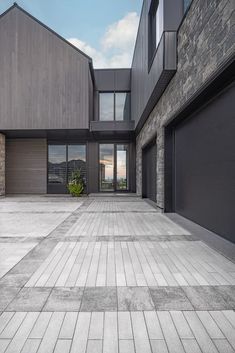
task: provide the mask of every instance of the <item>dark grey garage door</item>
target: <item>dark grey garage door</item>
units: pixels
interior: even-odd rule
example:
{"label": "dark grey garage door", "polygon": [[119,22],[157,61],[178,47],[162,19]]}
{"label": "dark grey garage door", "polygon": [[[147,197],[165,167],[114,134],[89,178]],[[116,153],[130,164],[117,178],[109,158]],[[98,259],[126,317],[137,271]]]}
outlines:
{"label": "dark grey garage door", "polygon": [[153,201],[155,202],[156,200],[156,152],[156,147],[155,138],[151,143],[147,144],[149,145],[143,149],[142,154],[142,195],[144,198],[148,198]]}
{"label": "dark grey garage door", "polygon": [[220,235],[235,242],[235,108],[235,94],[234,87],[230,87],[207,105],[206,107],[175,127],[175,162],[174,181],[175,211],[180,214],[211,230]]}
{"label": "dark grey garage door", "polygon": [[9,193],[33,194],[40,193],[47,193],[47,141],[44,139],[7,139],[6,144],[6,192]]}

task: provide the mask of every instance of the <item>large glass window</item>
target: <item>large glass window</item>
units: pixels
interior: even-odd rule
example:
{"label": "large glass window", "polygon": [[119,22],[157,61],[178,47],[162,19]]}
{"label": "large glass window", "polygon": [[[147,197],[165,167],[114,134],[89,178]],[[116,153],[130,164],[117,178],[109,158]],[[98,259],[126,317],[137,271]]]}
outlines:
{"label": "large glass window", "polygon": [[149,64],[150,66],[152,62],[163,33],[163,21],[161,7],[161,1],[159,0],[152,0],[149,13],[149,37],[148,41],[149,51]]}
{"label": "large glass window", "polygon": [[129,120],[130,112],[130,94],[125,92],[121,93],[115,93],[115,120],[119,121],[128,120]]}
{"label": "large glass window", "polygon": [[128,180],[128,173],[129,175],[128,166],[128,145],[124,144],[100,144],[100,191],[125,191],[129,189]]}
{"label": "large glass window", "polygon": [[85,184],[86,182],[86,145],[48,145],[48,185],[63,185],[66,187],[67,183],[71,180],[73,172],[80,170],[83,177]]}
{"label": "large glass window", "polygon": [[116,152],[116,164],[117,162],[116,181],[117,185],[116,186],[117,190],[127,190],[128,188],[128,145],[117,145]]}
{"label": "large glass window", "polygon": [[86,179],[86,146],[84,145],[68,145],[68,181],[71,181],[74,172],[80,170],[82,176],[84,180],[85,183]]}
{"label": "large glass window", "polygon": [[114,145],[112,144],[101,144],[100,147],[100,190],[103,191],[113,191],[114,189]]}
{"label": "large glass window", "polygon": [[48,183],[51,184],[66,184],[67,180],[67,174],[66,176],[67,171],[66,160],[66,145],[49,145],[48,148]]}
{"label": "large glass window", "polygon": [[128,92],[110,92],[106,93],[104,92],[99,94],[99,120],[104,121],[111,121],[115,120],[119,121],[128,120],[130,119],[130,93]]}
{"label": "large glass window", "polygon": [[109,121],[114,119],[114,93],[100,93],[99,98],[100,96],[100,103],[99,101],[100,109],[100,120],[105,121]]}

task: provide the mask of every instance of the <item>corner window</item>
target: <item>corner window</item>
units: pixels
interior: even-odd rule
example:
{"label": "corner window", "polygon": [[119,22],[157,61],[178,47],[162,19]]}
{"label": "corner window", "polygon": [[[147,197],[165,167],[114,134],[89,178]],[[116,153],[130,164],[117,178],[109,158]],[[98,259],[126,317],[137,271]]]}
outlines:
{"label": "corner window", "polygon": [[149,13],[149,36],[148,40],[149,52],[149,66],[151,66],[156,50],[160,42],[163,32],[163,21],[162,14],[160,6],[160,1],[158,0],[152,0]]}
{"label": "corner window", "polygon": [[128,92],[103,92],[99,94],[99,120],[104,121],[125,121],[130,119],[130,93]]}

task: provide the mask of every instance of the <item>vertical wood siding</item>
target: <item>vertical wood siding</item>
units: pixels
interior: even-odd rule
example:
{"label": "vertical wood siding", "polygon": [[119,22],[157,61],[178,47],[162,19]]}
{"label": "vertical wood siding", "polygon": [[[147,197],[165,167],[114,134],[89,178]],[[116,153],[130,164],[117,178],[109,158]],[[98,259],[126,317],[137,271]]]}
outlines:
{"label": "vertical wood siding", "polygon": [[10,139],[6,141],[6,192],[9,193],[47,193],[47,144],[46,139]]}
{"label": "vertical wood siding", "polygon": [[89,129],[89,59],[21,10],[16,7],[0,18],[0,130],[15,129]]}

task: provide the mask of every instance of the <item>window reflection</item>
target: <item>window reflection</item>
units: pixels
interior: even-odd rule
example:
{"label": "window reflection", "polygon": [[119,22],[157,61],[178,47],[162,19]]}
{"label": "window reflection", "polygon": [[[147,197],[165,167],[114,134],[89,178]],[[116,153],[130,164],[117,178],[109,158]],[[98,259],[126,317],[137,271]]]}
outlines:
{"label": "window reflection", "polygon": [[102,121],[111,121],[115,120],[119,121],[128,120],[130,119],[130,93],[128,92],[115,92],[110,93],[100,93],[99,96],[99,119]]}
{"label": "window reflection", "polygon": [[100,103],[99,101],[100,107],[100,120],[105,121],[109,121],[114,120],[114,93],[100,93]]}
{"label": "window reflection", "polygon": [[130,94],[128,93],[116,93],[115,96],[115,119],[119,121],[128,120],[129,120],[130,102]]}
{"label": "window reflection", "polygon": [[85,183],[86,185],[86,145],[48,145],[48,184],[55,184],[66,185],[71,180],[73,172],[80,170]]}
{"label": "window reflection", "polygon": [[114,189],[114,145],[112,144],[101,144],[100,147],[100,187],[101,191],[113,191]]}
{"label": "window reflection", "polygon": [[66,184],[66,145],[50,145],[48,148],[48,180],[49,184]]}
{"label": "window reflection", "polygon": [[85,183],[86,183],[86,146],[84,145],[68,145],[68,182],[71,181],[74,172],[80,170],[82,176]]}
{"label": "window reflection", "polygon": [[127,190],[128,188],[128,181],[127,177],[128,173],[127,167],[128,169],[127,161],[128,163],[128,154],[127,156],[128,150],[128,145],[117,145],[117,179],[117,190]]}

